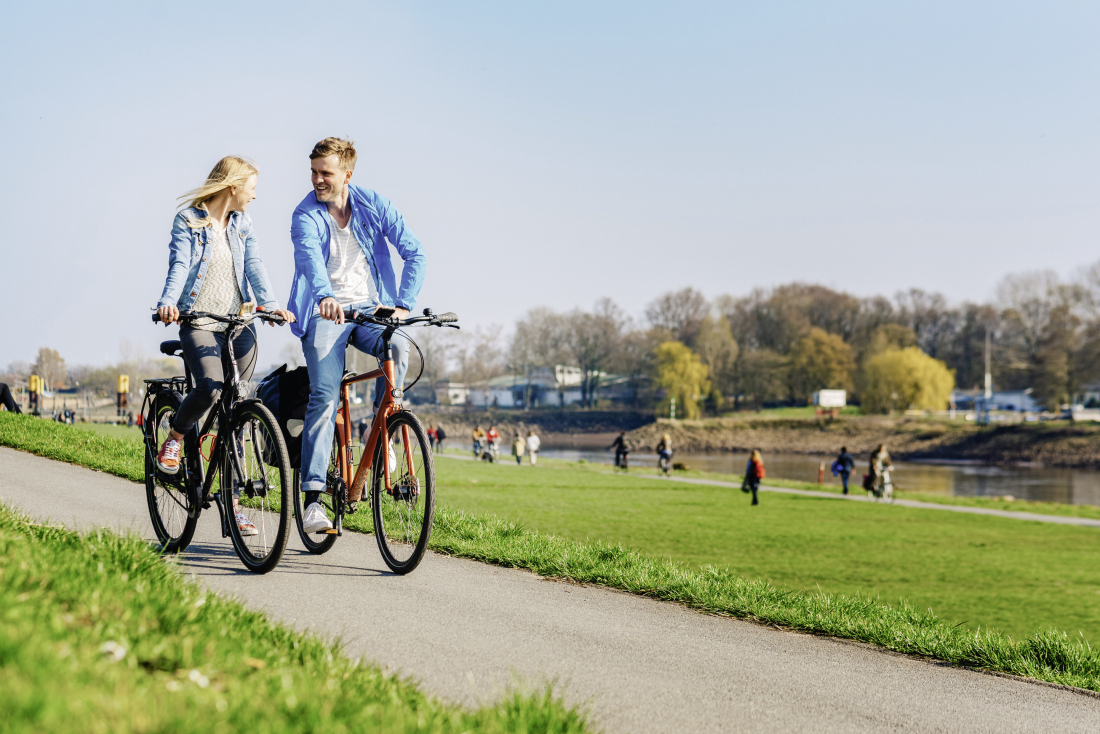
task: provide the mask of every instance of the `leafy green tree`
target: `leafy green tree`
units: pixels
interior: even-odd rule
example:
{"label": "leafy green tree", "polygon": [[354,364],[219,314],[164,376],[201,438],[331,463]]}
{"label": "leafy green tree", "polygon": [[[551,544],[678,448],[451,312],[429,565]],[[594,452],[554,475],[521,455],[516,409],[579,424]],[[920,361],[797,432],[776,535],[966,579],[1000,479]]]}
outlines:
{"label": "leafy green tree", "polygon": [[700,358],[685,345],[675,341],[669,341],[661,344],[657,349],[658,383],[667,392],[666,405],[669,399],[676,397],[678,408],[678,413],[689,419],[698,418],[700,411],[698,401],[710,391],[710,384],[707,367],[701,362]]}
{"label": "leafy green tree", "polygon": [[862,407],[865,412],[887,413],[895,410],[916,409],[941,410],[946,408],[955,384],[954,373],[942,362],[930,357],[914,346],[903,349],[889,349],[871,357],[866,363]]}
{"label": "leafy green tree", "polygon": [[839,335],[831,334],[820,328],[812,327],[808,334],[798,341],[792,351],[790,367],[791,393],[795,398],[806,399],[815,391],[823,389],[841,389],[852,392],[852,376],[855,369],[855,363],[851,348]]}

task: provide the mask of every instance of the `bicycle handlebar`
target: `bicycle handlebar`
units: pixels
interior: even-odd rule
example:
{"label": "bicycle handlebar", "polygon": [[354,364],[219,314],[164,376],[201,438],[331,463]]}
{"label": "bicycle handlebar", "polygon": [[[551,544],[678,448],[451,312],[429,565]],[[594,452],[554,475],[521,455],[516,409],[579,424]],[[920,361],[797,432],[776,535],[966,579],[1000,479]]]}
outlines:
{"label": "bicycle handlebar", "polygon": [[[180,322],[201,318],[208,318],[222,323],[235,324],[248,324],[256,317],[278,324],[284,324],[286,319],[272,312],[257,311],[245,316],[231,315],[224,315],[199,311],[180,311],[179,316]],[[152,323],[161,323],[161,316],[155,311],[152,315]]]}
{"label": "bicycle handlebar", "polygon": [[361,324],[370,323],[382,326],[391,326],[396,327],[407,326],[419,323],[423,323],[429,326],[448,327],[457,329],[461,328],[457,324],[458,316],[452,312],[448,312],[441,314],[434,314],[431,310],[426,308],[423,316],[400,319],[389,317],[379,317],[371,313],[354,310],[344,310],[344,316],[346,320]]}

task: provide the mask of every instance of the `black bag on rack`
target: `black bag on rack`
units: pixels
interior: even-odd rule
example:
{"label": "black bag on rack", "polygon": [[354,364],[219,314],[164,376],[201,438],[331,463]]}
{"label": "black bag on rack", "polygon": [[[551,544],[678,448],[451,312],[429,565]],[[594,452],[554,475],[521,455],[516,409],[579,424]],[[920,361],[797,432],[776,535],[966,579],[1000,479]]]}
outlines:
{"label": "black bag on rack", "polygon": [[285,363],[266,377],[258,386],[256,395],[271,412],[281,428],[288,452],[291,468],[300,468],[301,460],[302,436],[304,429],[304,419],[310,393],[310,383],[307,369],[303,366],[289,371]]}

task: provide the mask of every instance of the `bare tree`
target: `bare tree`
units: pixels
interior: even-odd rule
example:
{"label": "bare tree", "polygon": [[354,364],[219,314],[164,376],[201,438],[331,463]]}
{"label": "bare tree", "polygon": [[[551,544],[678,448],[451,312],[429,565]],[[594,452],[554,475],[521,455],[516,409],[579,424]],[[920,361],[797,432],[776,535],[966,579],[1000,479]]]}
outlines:
{"label": "bare tree", "polygon": [[514,371],[523,374],[525,386],[524,395],[524,409],[529,408],[531,396],[531,370],[536,367],[550,367],[566,361],[568,357],[565,347],[566,318],[546,308],[531,309],[517,324],[509,350],[510,362]]}
{"label": "bare tree", "polygon": [[582,376],[581,390],[582,405],[588,409],[594,405],[602,372],[608,369],[613,362],[620,346],[623,329],[627,320],[621,309],[607,297],[597,302],[592,312],[576,310],[568,316],[568,328],[565,341],[567,348]]}
{"label": "bare tree", "polygon": [[64,387],[66,373],[65,366],[65,361],[56,350],[44,347],[39,349],[34,367],[34,373],[44,380],[48,390]]}
{"label": "bare tree", "polygon": [[694,346],[695,339],[703,321],[710,312],[710,305],[705,296],[689,286],[679,291],[665,293],[650,303],[645,310],[646,318],[652,326],[669,332],[674,340],[679,341],[689,346]]}

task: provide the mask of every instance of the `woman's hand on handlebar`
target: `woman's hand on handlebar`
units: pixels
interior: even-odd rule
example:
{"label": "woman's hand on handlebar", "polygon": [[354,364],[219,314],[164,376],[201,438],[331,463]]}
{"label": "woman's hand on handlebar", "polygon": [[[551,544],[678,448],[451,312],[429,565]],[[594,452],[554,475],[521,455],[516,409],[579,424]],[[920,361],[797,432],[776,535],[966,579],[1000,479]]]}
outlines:
{"label": "woman's hand on handlebar", "polygon": [[158,309],[158,314],[162,322],[166,325],[173,323],[179,320],[179,309],[175,306],[170,305],[168,306],[163,306]]}
{"label": "woman's hand on handlebar", "polygon": [[[271,313],[282,318],[285,323],[292,323],[296,321],[296,317],[291,313],[283,309],[277,309]],[[267,310],[262,306],[257,306],[256,311],[264,312]],[[268,321],[268,325],[272,327],[276,327],[276,322]]]}

